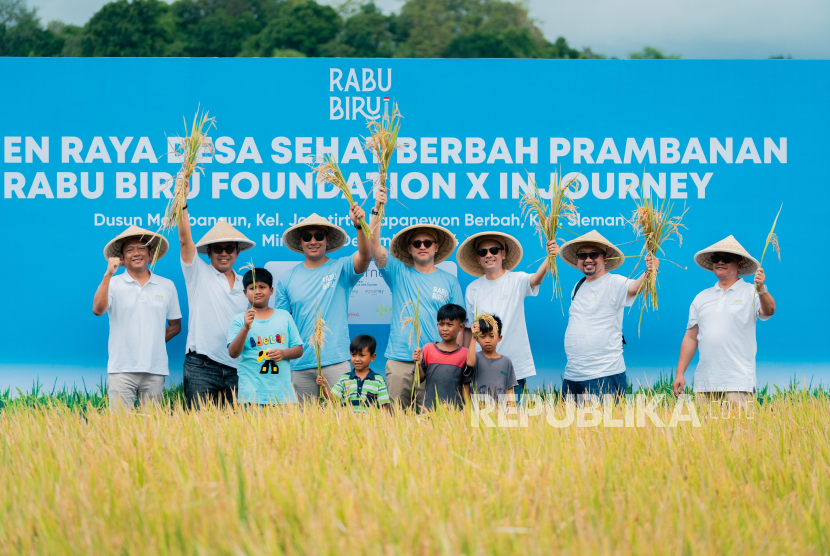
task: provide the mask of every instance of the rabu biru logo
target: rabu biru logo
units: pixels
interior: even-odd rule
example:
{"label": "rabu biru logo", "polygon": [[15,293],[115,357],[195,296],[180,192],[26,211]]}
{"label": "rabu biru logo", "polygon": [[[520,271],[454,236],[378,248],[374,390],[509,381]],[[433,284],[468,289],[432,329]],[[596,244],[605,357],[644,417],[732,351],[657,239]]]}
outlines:
{"label": "rabu biru logo", "polygon": [[330,104],[329,111],[331,120],[340,120],[377,119],[381,114],[381,110],[388,112],[389,97],[378,93],[386,93],[391,89],[392,81],[392,68],[367,68],[342,70],[338,68],[330,68]]}

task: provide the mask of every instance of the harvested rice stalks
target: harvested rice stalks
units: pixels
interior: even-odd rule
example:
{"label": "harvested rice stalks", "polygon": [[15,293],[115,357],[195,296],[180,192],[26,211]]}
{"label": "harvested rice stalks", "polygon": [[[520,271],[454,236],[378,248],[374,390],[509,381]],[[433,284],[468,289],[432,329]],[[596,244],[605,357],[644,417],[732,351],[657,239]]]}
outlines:
{"label": "harvested rice stalks", "polygon": [[[546,248],[547,241],[555,241],[559,229],[565,229],[561,222],[568,217],[577,217],[577,209],[572,200],[567,196],[568,192],[575,193],[578,175],[566,183],[561,175],[561,171],[556,171],[550,187],[551,205],[547,205],[533,179],[528,175],[528,180],[532,190],[523,194],[520,201],[523,215],[526,219],[534,214],[537,215],[536,232],[539,236],[541,244]],[[553,296],[560,298],[560,305],[562,296],[561,283],[555,256],[547,255],[548,261],[548,271],[551,275],[553,280]]]}
{"label": "harvested rice stalks", "polygon": [[[628,222],[634,229],[637,239],[642,238],[644,242],[640,257],[651,256],[653,260],[657,260],[657,252],[664,253],[662,246],[664,242],[677,238],[678,244],[682,246],[682,236],[679,229],[686,227],[680,222],[688,209],[684,208],[683,212],[679,215],[672,216],[674,203],[665,199],[661,205],[659,198],[655,199],[651,194],[647,195],[644,183],[645,170],[640,190],[640,200],[635,199],[636,207],[632,217]],[[648,310],[648,305],[657,312],[658,306],[657,287],[658,283],[656,273],[647,270],[645,278],[637,294],[643,292],[638,330],[638,337],[641,329],[643,312]]]}
{"label": "harvested rice stalks", "polygon": [[[393,103],[393,108],[391,117],[385,112],[382,118],[366,121],[371,135],[364,139],[364,148],[372,153],[378,159],[378,187],[385,187],[387,179],[389,164],[395,150],[398,149],[397,140],[399,134],[402,115],[398,109],[397,103]],[[384,205],[379,205],[376,223],[379,226],[384,216]]]}
{"label": "harvested rice stalks", "polygon": [[[315,323],[313,333],[308,342],[313,346],[315,353],[318,371],[318,376],[322,375],[321,357],[325,342],[325,335],[326,331],[331,332],[329,328],[325,326],[325,321],[319,316],[317,302],[315,302]],[[324,395],[323,386],[319,386],[320,396],[322,399]]]}
{"label": "harvested rice stalks", "polygon": [[[410,331],[408,345],[411,350],[412,334],[415,333],[416,343],[419,348],[421,347],[420,340],[420,296],[417,292],[416,302],[408,301],[404,304],[401,313],[401,317],[402,321],[401,326],[401,331],[409,324],[413,325]],[[414,394],[415,390],[420,384],[420,365],[419,361],[416,365],[412,391],[414,401]],[[412,312],[412,316],[404,318],[404,314],[410,305],[413,307]]]}
{"label": "harvested rice stalks", "polygon": [[[342,191],[350,207],[355,202],[348,184],[335,158],[329,153],[325,153],[322,162],[317,165],[314,170],[317,174],[316,181],[317,185],[329,183]],[[364,218],[361,218],[360,223],[361,228],[367,238],[373,237],[370,229]]]}
{"label": "harvested rice stalks", "polygon": [[[500,333],[499,329],[498,324],[492,315],[488,314],[480,314],[475,317],[475,319],[479,324],[481,329],[481,320],[485,323],[495,332],[495,336],[498,337]],[[479,332],[476,337],[480,336],[481,332]]]}
{"label": "harvested rice stalks", "polygon": [[243,272],[240,273],[244,275],[244,271],[250,270],[252,274],[252,283],[254,286],[254,294],[252,294],[250,302],[251,302],[251,308],[253,308],[253,301],[256,288],[255,266],[251,258],[251,261],[239,270]]}
{"label": "harvested rice stalks", "polygon": [[781,258],[780,248],[777,235],[774,232],[777,222],[779,216],[783,207],[783,202],[773,222],[772,228],[770,232],[767,237],[765,245],[760,262],[760,267],[763,268],[763,263],[765,254],[769,246],[772,245],[773,249],[776,253],[780,262]]}

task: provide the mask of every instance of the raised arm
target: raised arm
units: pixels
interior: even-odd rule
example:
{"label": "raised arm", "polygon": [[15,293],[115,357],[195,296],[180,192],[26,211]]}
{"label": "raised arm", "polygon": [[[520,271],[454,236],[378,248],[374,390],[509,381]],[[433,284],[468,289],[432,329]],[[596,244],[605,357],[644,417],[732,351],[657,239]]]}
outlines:
{"label": "raised arm", "polygon": [[[372,256],[378,268],[384,268],[388,260],[388,251],[381,245],[382,223],[377,214],[372,214],[369,226],[372,232],[373,236],[371,240]],[[373,213],[378,212],[379,206],[386,203],[387,195],[385,187],[379,187],[376,196],[376,201]]]}
{"label": "raised arm", "polygon": [[627,297],[630,298],[636,297],[645,279],[647,273],[652,270],[656,273],[659,268],[659,259],[654,258],[650,255],[646,255],[645,259],[646,263],[646,271],[628,285],[628,293]]}
{"label": "raised arm", "polygon": [[674,395],[679,396],[685,390],[685,380],[684,375],[698,348],[698,339],[699,325],[696,325],[691,328],[687,329],[686,333],[683,338],[681,345],[679,358],[676,371],[676,376],[673,385]]}
{"label": "raised arm", "polygon": [[100,316],[106,313],[109,304],[108,295],[110,282],[112,277],[117,270],[121,262],[121,257],[113,257],[108,259],[107,265],[107,269],[101,282],[94,295],[93,304],[93,315]]}
{"label": "raised arm", "polygon": [[[548,270],[548,258],[546,255],[543,260],[537,271],[530,277],[530,282],[531,288],[535,288],[543,282]],[[559,247],[554,240],[552,240],[547,242],[547,255],[558,256],[559,252]]]}
{"label": "raised arm", "polygon": [[184,263],[188,265],[192,264],[193,260],[196,255],[196,247],[192,237],[191,228],[189,222],[189,217],[186,204],[181,213],[181,217],[178,226],[180,245],[181,258]]}
{"label": "raised arm", "polygon": [[480,331],[479,322],[475,321],[472,325],[470,329],[471,334],[470,339],[468,350],[466,366],[471,369],[475,366],[476,358],[476,352],[475,348],[476,344],[476,337]]}
{"label": "raised arm", "polygon": [[760,304],[760,315],[766,317],[771,317],[775,312],[776,307],[774,297],[767,291],[765,291],[765,273],[760,267],[756,272],[754,281],[755,283],[756,291],[764,291],[764,293],[759,294]]}
{"label": "raised arm", "polygon": [[361,274],[367,270],[372,258],[372,247],[369,240],[365,235],[359,223],[362,218],[365,218],[365,212],[355,201],[350,208],[350,217],[352,222],[356,229],[358,250],[353,259],[354,269],[356,273]]}
{"label": "raised arm", "polygon": [[243,324],[238,333],[228,346],[228,350],[230,357],[235,358],[239,357],[242,353],[248,332],[249,332],[255,317],[255,310],[251,308],[245,312]]}

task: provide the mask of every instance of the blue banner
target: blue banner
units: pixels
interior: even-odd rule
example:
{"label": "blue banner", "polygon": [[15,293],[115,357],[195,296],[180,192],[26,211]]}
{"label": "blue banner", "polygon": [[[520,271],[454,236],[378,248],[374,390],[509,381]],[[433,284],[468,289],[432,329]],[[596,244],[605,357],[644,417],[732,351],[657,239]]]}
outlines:
{"label": "blue banner", "polygon": [[[500,229],[520,238],[525,250],[520,270],[535,269],[544,252],[530,222],[523,219],[518,199],[530,176],[546,191],[555,170],[579,176],[578,218],[566,224],[577,235],[595,229],[633,256],[641,250],[628,220],[642,186],[686,212],[682,244],[668,244],[659,279],[659,313],[645,313],[638,339],[639,306],[625,316],[625,358],[634,382],[674,369],[692,298],[717,280],[693,263],[694,253],[731,234],[758,259],[775,216],[784,202],[777,229],[782,249],[781,263],[768,251],[764,265],[779,312],[758,327],[759,383],[792,375],[827,382],[830,376],[821,314],[794,299],[814,287],[805,278],[826,276],[829,262],[822,249],[828,235],[826,176],[830,154],[830,61],[651,61],[240,59],[0,59],[0,126],[3,191],[2,226],[6,241],[5,316],[0,325],[5,348],[0,353],[0,384],[29,385],[35,377],[60,384],[100,375],[106,367],[108,322],[91,314],[92,296],[106,269],[102,247],[129,224],[158,230],[179,161],[170,153],[199,105],[216,118],[215,154],[205,159],[188,204],[196,240],[223,217],[258,244],[242,258],[281,272],[302,258],[280,244],[285,228],[313,211],[343,226],[354,237],[343,196],[316,184],[310,168],[314,155],[335,152],[357,198],[371,197],[376,164],[361,145],[367,121],[397,103],[403,116],[400,150],[392,161],[384,241],[409,224],[426,221],[444,224],[460,239],[487,229]],[[530,384],[559,383],[565,360],[563,345],[569,299],[553,300],[550,277],[526,307],[531,346],[539,374]],[[383,280],[371,270],[352,298],[351,332],[375,334],[382,354],[388,335],[389,302]],[[155,270],[176,283],[183,306],[183,332],[168,344],[172,379],[180,380],[187,326],[187,303],[175,232],[169,253]],[[582,274],[560,262],[565,295]],[[454,255],[447,264],[465,288],[473,279],[455,266]],[[617,273],[632,274],[635,260],[627,260]],[[785,268],[806,272],[801,278],[785,274]],[[354,252],[351,244],[336,255]]]}

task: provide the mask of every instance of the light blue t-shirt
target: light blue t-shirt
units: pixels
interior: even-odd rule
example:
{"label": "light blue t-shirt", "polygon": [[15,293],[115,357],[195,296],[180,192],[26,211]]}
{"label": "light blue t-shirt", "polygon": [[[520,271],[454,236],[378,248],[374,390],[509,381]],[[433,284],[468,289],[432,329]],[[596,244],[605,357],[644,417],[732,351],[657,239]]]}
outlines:
{"label": "light blue t-shirt", "polygon": [[[290,314],[280,309],[275,309],[271,317],[264,320],[255,319],[249,331],[239,360],[238,373],[239,378],[238,387],[240,403],[273,404],[294,403],[296,399],[291,379],[291,362],[284,360],[278,363],[265,358],[265,352],[274,349],[287,349],[304,343]],[[228,345],[236,338],[244,323],[244,313],[239,313],[232,319],[228,332]]]}
{"label": "light blue t-shirt", "polygon": [[[389,341],[385,353],[385,358],[400,361],[411,361],[413,351],[418,347],[441,340],[437,328],[437,313],[441,306],[452,303],[464,307],[464,300],[458,278],[440,268],[429,274],[422,273],[390,256],[385,267],[380,270],[381,275],[391,290],[393,300],[391,325]],[[411,347],[409,343],[410,324],[402,331],[401,324],[403,319],[414,315],[412,306],[407,307],[402,319],[401,312],[407,300],[416,303],[420,291],[420,325],[421,329],[420,346],[416,346],[416,339],[413,333]]]}
{"label": "light blue t-shirt", "polygon": [[[320,316],[331,332],[326,332],[325,341],[321,356],[321,367],[350,360],[350,338],[348,324],[348,306],[351,292],[363,274],[355,273],[353,255],[335,259],[330,259],[323,265],[313,270],[309,270],[301,263],[282,275],[275,290],[275,307],[290,312],[305,342],[313,335],[315,323],[315,302]],[[316,354],[310,345],[301,358],[295,361],[292,366],[292,370],[303,370],[317,367]]]}

